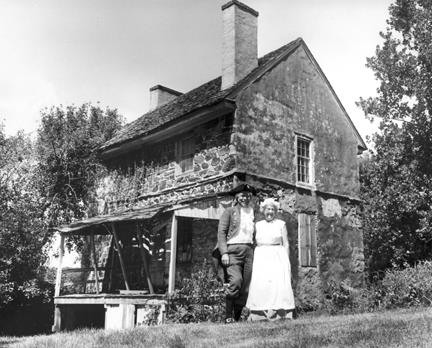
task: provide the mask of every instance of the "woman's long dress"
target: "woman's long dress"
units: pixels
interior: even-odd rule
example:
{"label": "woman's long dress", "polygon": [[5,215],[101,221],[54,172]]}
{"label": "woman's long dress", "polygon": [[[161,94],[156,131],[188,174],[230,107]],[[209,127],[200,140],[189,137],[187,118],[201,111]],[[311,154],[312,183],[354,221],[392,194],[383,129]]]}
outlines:
{"label": "woman's long dress", "polygon": [[256,223],[256,237],[257,247],[255,247],[252,275],[249,291],[249,294],[246,306],[253,312],[265,311],[264,315],[269,319],[277,314],[283,317],[280,313],[284,311],[289,311],[295,309],[294,298],[291,283],[291,269],[288,254],[286,249],[282,244],[283,240],[287,241],[287,237],[283,238],[283,234],[287,234],[284,220],[275,219],[270,222],[263,220]]}

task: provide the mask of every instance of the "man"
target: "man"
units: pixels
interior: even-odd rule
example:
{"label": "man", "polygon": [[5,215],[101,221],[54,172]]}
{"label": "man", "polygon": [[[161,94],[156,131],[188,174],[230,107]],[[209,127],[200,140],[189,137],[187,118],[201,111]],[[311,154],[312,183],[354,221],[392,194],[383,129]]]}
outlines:
{"label": "man", "polygon": [[217,246],[213,253],[214,256],[218,258],[219,265],[223,267],[226,286],[226,315],[225,322],[228,323],[239,320],[243,309],[246,303],[252,270],[253,254],[254,226],[254,212],[251,203],[252,194],[255,194],[255,189],[251,186],[247,184],[241,184],[233,189],[230,193],[235,195],[235,205],[226,209],[220,218],[217,237],[218,241]]}

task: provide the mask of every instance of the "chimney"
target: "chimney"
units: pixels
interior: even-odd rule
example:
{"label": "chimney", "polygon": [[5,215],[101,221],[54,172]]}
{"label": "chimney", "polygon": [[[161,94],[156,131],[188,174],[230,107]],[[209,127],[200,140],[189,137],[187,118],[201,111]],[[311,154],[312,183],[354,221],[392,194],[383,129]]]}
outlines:
{"label": "chimney", "polygon": [[232,0],[222,6],[223,24],[222,62],[222,90],[230,87],[240,80],[258,66],[257,49],[257,24],[258,12],[237,0]]}
{"label": "chimney", "polygon": [[150,111],[155,109],[160,106],[167,103],[180,95],[182,95],[182,93],[166,87],[161,85],[156,85],[150,88]]}

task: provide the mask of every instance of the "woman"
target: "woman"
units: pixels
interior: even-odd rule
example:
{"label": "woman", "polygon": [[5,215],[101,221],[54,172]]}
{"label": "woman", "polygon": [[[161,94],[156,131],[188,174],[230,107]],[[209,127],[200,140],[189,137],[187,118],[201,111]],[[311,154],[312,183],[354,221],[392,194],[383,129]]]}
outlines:
{"label": "woman", "polygon": [[291,285],[291,272],[289,258],[289,249],[286,226],[284,221],[275,218],[277,210],[279,209],[279,203],[271,198],[267,198],[260,204],[260,210],[264,215],[265,219],[256,223],[256,241],[257,245],[255,249],[251,280],[248,299],[246,305],[250,310],[249,320],[262,320],[269,319],[271,320],[292,317],[292,311],[295,307],[293,293]]}

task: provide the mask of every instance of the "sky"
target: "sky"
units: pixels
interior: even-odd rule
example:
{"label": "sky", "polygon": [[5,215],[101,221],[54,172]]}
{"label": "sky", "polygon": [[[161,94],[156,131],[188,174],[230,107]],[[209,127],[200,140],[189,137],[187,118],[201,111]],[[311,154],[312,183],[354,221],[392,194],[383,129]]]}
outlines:
{"label": "sky", "polygon": [[[220,75],[221,71],[221,6],[228,0],[0,0],[0,121],[4,124],[6,133],[10,135],[21,129],[34,135],[38,125],[41,109],[55,105],[79,105],[85,102],[99,103],[103,107],[117,108],[129,123],[148,111],[150,87],[160,84],[182,92],[186,92]],[[379,32],[385,29],[390,0],[242,0],[246,4],[259,12],[258,27],[258,52],[261,56],[299,37],[303,38],[324,72],[363,138],[374,130],[355,103],[361,97],[374,96],[377,85],[372,72],[365,67],[366,59],[374,54],[376,46],[381,42]]]}

